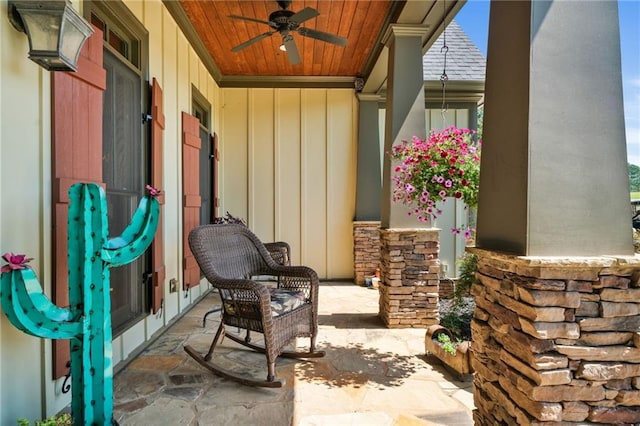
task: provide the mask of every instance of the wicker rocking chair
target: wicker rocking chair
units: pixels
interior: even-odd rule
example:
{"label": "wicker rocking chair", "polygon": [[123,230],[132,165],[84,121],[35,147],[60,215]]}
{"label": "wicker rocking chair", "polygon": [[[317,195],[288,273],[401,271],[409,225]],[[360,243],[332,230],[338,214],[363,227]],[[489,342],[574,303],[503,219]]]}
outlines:
{"label": "wicker rocking chair", "polygon": [[[318,276],[312,269],[302,266],[284,266],[279,264],[261,241],[246,226],[235,224],[202,225],[192,230],[189,236],[189,246],[202,271],[214,288],[218,289],[222,302],[222,319],[208,352],[203,356],[190,346],[185,346],[185,351],[199,363],[217,375],[251,386],[282,387],[285,381],[275,377],[275,362],[278,356],[293,358],[313,358],[325,356],[323,351],[316,351],[318,286]],[[210,362],[216,345],[224,333],[232,340],[252,349],[266,354],[268,374],[264,381],[250,379]],[[289,352],[283,350],[295,337],[310,337],[310,348],[308,352]],[[277,276],[277,288],[268,288],[264,283],[244,278],[259,275]],[[264,346],[251,343],[250,331],[261,332],[264,336]],[[238,327],[246,330],[245,338],[225,332],[225,326]]]}

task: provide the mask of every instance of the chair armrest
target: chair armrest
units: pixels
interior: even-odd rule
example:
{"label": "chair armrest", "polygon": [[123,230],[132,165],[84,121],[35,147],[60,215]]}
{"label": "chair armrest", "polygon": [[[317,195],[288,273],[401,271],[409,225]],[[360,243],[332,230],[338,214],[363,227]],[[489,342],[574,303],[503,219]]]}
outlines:
{"label": "chair armrest", "polygon": [[264,245],[271,255],[276,262],[281,265],[288,266],[290,265],[290,245],[285,242],[273,242],[269,243],[265,243]]}
{"label": "chair armrest", "polygon": [[236,313],[240,316],[247,316],[247,312],[255,312],[254,316],[261,316],[264,321],[272,321],[270,302],[270,294],[268,288],[262,283],[256,281],[245,279],[219,279],[214,283],[220,294],[224,306],[227,303],[235,306]]}
{"label": "chair armrest", "polygon": [[278,266],[271,269],[268,273],[277,277],[278,276],[279,288],[304,292],[306,297],[311,303],[316,304],[318,299],[318,295],[319,279],[316,272],[311,268],[304,266]]}

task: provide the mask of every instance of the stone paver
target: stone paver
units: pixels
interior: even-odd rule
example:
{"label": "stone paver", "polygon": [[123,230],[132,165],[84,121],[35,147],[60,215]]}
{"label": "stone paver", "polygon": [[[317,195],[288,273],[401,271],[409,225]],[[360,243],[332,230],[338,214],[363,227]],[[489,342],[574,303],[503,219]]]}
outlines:
{"label": "stone paver", "polygon": [[[386,329],[377,315],[378,307],[378,292],[348,283],[321,283],[320,294],[318,348],[326,351],[326,357],[307,361],[278,359],[276,374],[287,381],[282,389],[252,388],[214,376],[191,359],[182,349],[187,342],[199,351],[206,352],[219,321],[219,313],[209,316],[206,327],[202,328],[202,315],[219,302],[216,293],[209,294],[114,378],[115,419],[122,425],[234,425],[238,424],[316,426],[367,425],[378,426],[472,425],[473,398],[471,392],[471,381],[460,382],[436,361],[424,354],[424,329]],[[262,379],[266,374],[265,356],[247,350],[226,338],[214,353],[214,361],[228,368]],[[297,346],[306,347],[309,339],[299,339]],[[259,341],[259,335],[254,335],[254,341]]]}

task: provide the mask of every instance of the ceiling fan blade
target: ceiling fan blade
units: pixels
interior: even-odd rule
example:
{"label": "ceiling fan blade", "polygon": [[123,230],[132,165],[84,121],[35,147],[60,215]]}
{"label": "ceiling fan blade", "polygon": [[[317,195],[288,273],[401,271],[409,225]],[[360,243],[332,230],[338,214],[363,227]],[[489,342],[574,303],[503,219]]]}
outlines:
{"label": "ceiling fan blade", "polygon": [[320,31],[315,30],[308,28],[298,28],[297,31],[303,36],[312,38],[344,47],[347,43],[347,39],[336,35]]}
{"label": "ceiling fan blade", "polygon": [[319,16],[319,12],[311,7],[307,7],[291,16],[289,20],[294,22],[300,24],[306,21],[315,17]]}
{"label": "ceiling fan blade", "polygon": [[237,15],[228,15],[229,18],[244,20],[260,23],[267,25],[271,27],[275,28],[275,23],[255,18],[248,17]]}
{"label": "ceiling fan blade", "polygon": [[240,44],[236,46],[231,49],[232,52],[237,52],[263,39],[270,36],[276,32],[266,32]]}
{"label": "ceiling fan blade", "polygon": [[300,63],[300,58],[299,54],[294,38],[289,34],[283,35],[283,43],[285,47],[289,62],[293,65]]}

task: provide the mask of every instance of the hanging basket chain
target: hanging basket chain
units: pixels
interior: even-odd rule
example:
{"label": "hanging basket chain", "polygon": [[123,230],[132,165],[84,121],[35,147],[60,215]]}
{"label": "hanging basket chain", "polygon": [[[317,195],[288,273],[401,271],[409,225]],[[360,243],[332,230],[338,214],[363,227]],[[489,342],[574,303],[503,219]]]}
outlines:
{"label": "hanging basket chain", "polygon": [[441,112],[443,127],[444,129],[446,126],[446,114],[448,107],[446,101],[446,85],[448,78],[446,71],[447,63],[447,54],[449,49],[447,44],[446,37],[446,1],[443,1],[443,45],[441,48],[441,53],[443,53],[443,71],[440,77],[442,88],[442,99]]}

